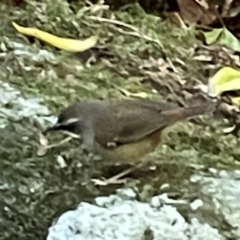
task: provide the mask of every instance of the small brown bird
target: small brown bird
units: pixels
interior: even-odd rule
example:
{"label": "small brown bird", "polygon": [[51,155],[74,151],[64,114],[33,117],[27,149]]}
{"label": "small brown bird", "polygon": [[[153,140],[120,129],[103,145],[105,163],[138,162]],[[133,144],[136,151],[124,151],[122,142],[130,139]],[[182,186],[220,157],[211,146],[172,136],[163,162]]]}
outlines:
{"label": "small brown bird", "polygon": [[[141,158],[147,154],[155,150],[161,140],[162,131],[180,120],[214,111],[216,108],[216,103],[210,102],[195,106],[184,108],[176,107],[169,107],[169,104],[154,100],[122,100],[110,99],[108,100],[91,100],[71,105],[61,112],[58,117],[58,121],[54,126],[47,129],[45,133],[55,130],[64,130],[82,136],[83,142],[88,150],[99,154],[104,161],[111,161],[123,163],[133,163],[140,162]],[[121,177],[132,171],[132,169],[110,179],[107,183],[114,182]]]}

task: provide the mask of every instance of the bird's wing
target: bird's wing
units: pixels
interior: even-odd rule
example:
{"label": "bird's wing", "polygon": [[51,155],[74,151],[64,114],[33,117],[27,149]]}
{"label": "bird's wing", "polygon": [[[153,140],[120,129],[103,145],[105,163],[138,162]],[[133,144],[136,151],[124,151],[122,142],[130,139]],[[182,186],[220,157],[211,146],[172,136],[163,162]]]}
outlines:
{"label": "bird's wing", "polygon": [[98,119],[96,126],[96,131],[95,138],[100,144],[105,145],[110,142],[115,142],[119,144],[124,144],[130,142],[137,141],[152,133],[156,131],[164,128],[168,126],[167,118],[161,115],[162,111],[169,109],[169,106],[158,101],[147,101],[143,100],[141,101],[128,101],[120,102],[116,101],[110,103],[108,110],[102,112]]}

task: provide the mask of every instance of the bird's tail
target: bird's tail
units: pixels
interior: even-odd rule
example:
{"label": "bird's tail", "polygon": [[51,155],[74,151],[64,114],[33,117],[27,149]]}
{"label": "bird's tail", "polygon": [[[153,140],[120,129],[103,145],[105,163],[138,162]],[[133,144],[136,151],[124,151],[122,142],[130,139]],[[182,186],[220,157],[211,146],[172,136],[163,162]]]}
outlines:
{"label": "bird's tail", "polygon": [[178,121],[193,117],[200,115],[204,115],[205,114],[214,112],[216,110],[218,103],[216,102],[211,101],[211,102],[204,103],[187,107],[183,108],[185,107],[174,109],[166,110],[161,113],[164,115],[169,116],[169,124],[172,124]]}

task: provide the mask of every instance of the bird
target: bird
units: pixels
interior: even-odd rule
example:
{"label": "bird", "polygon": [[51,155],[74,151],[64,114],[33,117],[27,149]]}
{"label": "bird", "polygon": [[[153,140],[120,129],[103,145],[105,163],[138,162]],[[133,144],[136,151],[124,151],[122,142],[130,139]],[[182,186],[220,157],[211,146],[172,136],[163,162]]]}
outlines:
{"label": "bird", "polygon": [[[141,163],[141,160],[145,155],[154,151],[160,143],[164,130],[179,121],[199,115],[213,112],[216,108],[216,102],[209,101],[204,103],[187,107],[176,107],[160,100],[138,99],[89,99],[87,100],[73,103],[61,111],[56,124],[46,129],[43,134],[53,131],[66,131],[71,133],[75,136],[81,136],[83,143],[88,151],[100,155],[103,161],[118,163]],[[102,185],[107,185],[118,181],[123,176],[134,170],[135,166],[105,181]]]}

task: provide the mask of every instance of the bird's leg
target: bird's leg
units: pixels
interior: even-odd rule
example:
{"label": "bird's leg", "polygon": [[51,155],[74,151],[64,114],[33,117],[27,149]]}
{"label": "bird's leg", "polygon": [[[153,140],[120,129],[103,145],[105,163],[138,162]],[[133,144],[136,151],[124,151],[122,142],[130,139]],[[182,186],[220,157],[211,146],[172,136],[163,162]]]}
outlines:
{"label": "bird's leg", "polygon": [[91,179],[91,180],[95,185],[104,186],[111,184],[118,184],[125,183],[126,181],[126,179],[119,179],[124,176],[125,176],[130,173],[134,171],[142,165],[144,164],[141,161],[140,163],[114,176],[108,179],[102,179],[104,180],[96,179]]}

